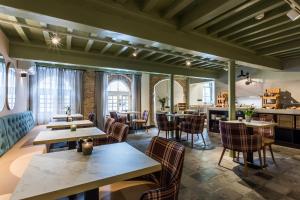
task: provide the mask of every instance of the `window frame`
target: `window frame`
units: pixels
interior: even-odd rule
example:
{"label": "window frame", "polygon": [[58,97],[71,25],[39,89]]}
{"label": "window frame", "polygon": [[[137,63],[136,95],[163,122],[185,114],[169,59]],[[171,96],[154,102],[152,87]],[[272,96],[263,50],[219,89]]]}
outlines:
{"label": "window frame", "polygon": [[[126,82],[121,80],[111,80],[108,85],[107,88],[107,95],[108,93],[107,100],[107,110],[108,112],[113,111],[121,112],[122,111],[131,109],[131,92],[130,88]],[[125,86],[127,91],[121,90],[120,90],[119,86],[117,91],[114,90],[112,91],[109,90],[110,84],[117,83],[115,82],[120,82],[121,84]],[[123,99],[125,97],[127,97],[127,100],[125,101],[127,105],[128,106],[124,106]],[[114,101],[115,100],[118,102],[114,103]],[[112,103],[109,102],[111,101]],[[113,98],[110,98],[111,97]]]}
{"label": "window frame", "polygon": [[[10,61],[7,65],[6,70],[6,103],[8,110],[13,110],[15,108],[16,100],[16,73],[17,73],[13,63],[11,62]],[[10,69],[11,69],[15,72],[13,73],[14,85],[13,86],[14,90],[12,95],[13,101],[13,105],[10,105],[10,96],[9,92],[10,84],[9,83],[10,79],[9,81],[10,75],[9,77],[10,73]]]}

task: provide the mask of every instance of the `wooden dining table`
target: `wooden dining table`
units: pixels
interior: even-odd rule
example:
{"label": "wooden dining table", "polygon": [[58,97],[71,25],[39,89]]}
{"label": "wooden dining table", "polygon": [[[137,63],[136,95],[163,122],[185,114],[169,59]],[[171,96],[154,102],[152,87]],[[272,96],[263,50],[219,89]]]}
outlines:
{"label": "wooden dining table", "polygon": [[[278,124],[274,122],[260,121],[256,120],[252,120],[249,122],[248,122],[245,120],[240,121],[238,120],[231,120],[226,122],[233,123],[244,123],[247,128],[247,132],[249,135],[253,135],[253,128],[270,128],[274,129],[274,127]],[[256,168],[258,167],[254,164],[253,153],[254,152],[249,152],[247,155],[247,160],[250,164],[249,167]],[[273,131],[274,133],[274,130]]]}
{"label": "wooden dining table", "polygon": [[71,125],[76,125],[78,127],[89,127],[94,126],[94,123],[88,120],[80,120],[76,121],[67,122],[63,121],[55,122],[51,122],[45,126],[47,127],[45,128],[58,129],[66,129],[70,128]]}
{"label": "wooden dining table", "polygon": [[77,120],[81,119],[79,120],[83,119],[83,115],[81,114],[76,113],[74,114],[69,114],[71,115],[63,114],[56,114],[51,117],[54,119],[59,120],[63,120],[68,121],[66,120],[70,117],[73,119],[77,119]]}
{"label": "wooden dining table", "polygon": [[74,150],[62,151],[38,155],[34,155],[18,184],[14,192],[11,197],[12,200],[26,199],[30,200],[37,199],[41,199],[45,200],[56,199],[84,192],[85,199],[99,199],[99,187],[121,181],[160,171],[161,169],[161,164],[128,144],[124,142],[115,144],[103,145],[95,147],[91,155],[87,156]]}

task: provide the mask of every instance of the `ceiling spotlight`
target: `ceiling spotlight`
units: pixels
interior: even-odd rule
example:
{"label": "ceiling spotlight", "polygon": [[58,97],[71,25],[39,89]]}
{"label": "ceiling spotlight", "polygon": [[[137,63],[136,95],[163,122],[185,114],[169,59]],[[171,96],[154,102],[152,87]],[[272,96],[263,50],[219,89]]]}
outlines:
{"label": "ceiling spotlight", "polygon": [[61,38],[56,34],[54,34],[50,36],[50,40],[52,45],[55,47],[57,47],[61,45]]}
{"label": "ceiling spotlight", "polygon": [[293,21],[297,20],[300,16],[300,8],[299,1],[293,0],[285,0],[287,4],[288,2],[289,6],[290,4],[291,10],[287,12],[287,16]]}
{"label": "ceiling spotlight", "polygon": [[185,64],[187,65],[185,66],[190,66],[191,65],[191,61],[190,60],[186,60]]}
{"label": "ceiling spotlight", "polygon": [[224,71],[228,71],[228,68],[226,67],[223,68]]}
{"label": "ceiling spotlight", "polygon": [[261,13],[256,16],[255,17],[256,20],[260,20],[264,18],[265,14],[264,16],[264,13]]}
{"label": "ceiling spotlight", "polygon": [[138,53],[138,51],[136,49],[132,54],[133,57],[137,57]]}

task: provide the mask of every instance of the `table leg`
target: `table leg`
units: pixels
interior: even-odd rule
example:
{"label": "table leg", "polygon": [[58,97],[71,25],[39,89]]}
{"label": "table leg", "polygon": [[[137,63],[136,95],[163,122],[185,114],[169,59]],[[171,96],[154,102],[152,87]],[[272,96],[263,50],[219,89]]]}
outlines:
{"label": "table leg", "polygon": [[99,189],[97,188],[95,189],[94,189],[87,191],[84,192],[84,199],[87,200],[99,200]]}

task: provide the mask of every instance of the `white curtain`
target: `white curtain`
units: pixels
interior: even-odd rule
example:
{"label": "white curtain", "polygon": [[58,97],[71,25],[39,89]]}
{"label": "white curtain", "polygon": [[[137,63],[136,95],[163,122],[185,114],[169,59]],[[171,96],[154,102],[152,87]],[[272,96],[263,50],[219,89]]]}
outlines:
{"label": "white curtain", "polygon": [[71,113],[81,113],[82,84],[82,71],[59,68],[47,67],[41,66],[37,66],[36,73],[35,75],[30,77],[30,109],[32,110],[36,120],[37,124],[45,124],[50,122],[53,115],[56,114],[64,114],[67,106],[71,106]]}
{"label": "white curtain", "polygon": [[131,107],[133,111],[136,111],[141,112],[141,75],[139,74],[133,74],[132,77],[131,91],[132,95],[132,105]]}
{"label": "white curtain", "polygon": [[95,86],[96,94],[96,100],[95,98],[96,104],[96,112],[97,126],[102,130],[104,130],[104,126],[106,114],[108,113],[107,101],[108,93],[107,91],[108,87],[108,78],[109,74],[105,72],[96,72],[96,82]]}

